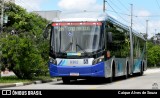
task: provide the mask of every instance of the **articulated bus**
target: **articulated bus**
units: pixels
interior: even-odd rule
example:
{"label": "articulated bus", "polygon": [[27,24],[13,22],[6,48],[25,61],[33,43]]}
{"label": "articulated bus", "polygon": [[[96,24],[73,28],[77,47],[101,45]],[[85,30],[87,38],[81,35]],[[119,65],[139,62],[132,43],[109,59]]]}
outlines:
{"label": "articulated bus", "polygon": [[136,73],[143,76],[143,72],[147,69],[146,50],[146,41],[143,35],[133,30],[129,27],[119,22],[105,13],[87,12],[78,13],[62,14],[62,17],[55,20],[45,28],[44,36],[46,39],[48,35],[50,39],[50,49],[49,53],[50,57],[49,64],[49,69],[51,77],[62,77],[63,83],[70,83],[74,79],[78,79],[99,78],[97,77],[103,78],[107,78],[109,82],[112,82],[114,77],[124,76],[124,78],[128,78],[129,75]]}

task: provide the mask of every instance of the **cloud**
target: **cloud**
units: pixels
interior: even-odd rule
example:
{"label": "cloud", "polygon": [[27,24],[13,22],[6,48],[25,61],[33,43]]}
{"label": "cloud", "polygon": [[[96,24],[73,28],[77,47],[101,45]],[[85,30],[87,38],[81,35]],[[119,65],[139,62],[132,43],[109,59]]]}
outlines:
{"label": "cloud", "polygon": [[102,5],[99,5],[97,2],[97,0],[60,0],[60,2],[58,4],[59,7],[64,10],[80,11],[84,10],[95,11],[102,10]]}
{"label": "cloud", "polygon": [[140,10],[139,12],[138,10],[137,16],[150,16],[151,14],[149,11],[145,10]]}
{"label": "cloud", "polygon": [[15,3],[18,5],[22,6],[24,8],[28,10],[26,11],[36,11],[41,10],[40,5],[45,1],[43,0],[15,0]]}
{"label": "cloud", "polygon": [[[160,24],[160,20],[149,20],[148,25],[148,38],[150,38],[154,36],[155,34],[159,33],[160,29],[159,30]],[[135,22],[135,26],[134,24],[133,29],[142,33],[146,33],[146,22],[144,21],[143,23],[137,22]]]}
{"label": "cloud", "polygon": [[160,20],[158,23],[158,20],[150,20],[148,19],[151,18],[148,16],[152,16],[152,13],[146,10],[140,10],[133,12],[137,14],[134,14],[139,17],[133,17],[133,24],[134,22],[133,29],[134,29],[139,32],[144,33],[146,33],[146,20],[149,20],[149,21],[148,24],[148,38],[151,38],[153,36],[153,32],[155,32],[155,29],[153,28],[158,28],[159,24],[160,26]]}
{"label": "cloud", "polygon": [[160,28],[159,30],[158,28],[160,27],[160,20],[152,20],[154,21],[150,20],[148,24],[149,24],[149,33],[152,37],[153,36],[158,33],[159,33]]}

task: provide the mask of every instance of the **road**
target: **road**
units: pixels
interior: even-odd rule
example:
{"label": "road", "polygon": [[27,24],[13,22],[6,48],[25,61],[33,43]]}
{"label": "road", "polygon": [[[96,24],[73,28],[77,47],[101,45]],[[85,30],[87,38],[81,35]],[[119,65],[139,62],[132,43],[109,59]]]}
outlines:
{"label": "road", "polygon": [[45,83],[41,84],[33,84],[25,86],[16,87],[6,88],[4,89],[45,89],[49,90],[50,89],[54,90],[63,89],[79,89],[77,90],[85,89],[90,90],[107,89],[153,89],[154,86],[155,88],[154,84],[156,84],[156,88],[160,89],[160,69],[150,69],[146,71],[145,71],[143,76],[133,76],[128,79],[117,78],[113,83],[107,83],[106,81],[102,81],[96,82],[84,80],[72,81],[71,84],[63,84],[62,81],[54,82]]}

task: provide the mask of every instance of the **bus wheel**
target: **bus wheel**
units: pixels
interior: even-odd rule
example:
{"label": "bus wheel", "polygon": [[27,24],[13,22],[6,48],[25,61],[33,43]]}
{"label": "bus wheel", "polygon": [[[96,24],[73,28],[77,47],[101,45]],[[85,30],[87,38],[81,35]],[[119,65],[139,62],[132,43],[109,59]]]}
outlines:
{"label": "bus wheel", "polygon": [[115,75],[115,64],[114,66],[113,64],[112,69],[111,77],[109,77],[109,83],[112,83],[114,79]]}
{"label": "bus wheel", "polygon": [[62,80],[64,84],[69,84],[70,83],[70,79],[67,77],[62,77]]}
{"label": "bus wheel", "polygon": [[127,63],[126,71],[126,75],[125,73],[124,79],[127,79],[129,75],[129,68]]}
{"label": "bus wheel", "polygon": [[142,76],[144,72],[143,71],[143,67],[144,67],[142,63],[140,71],[140,76]]}
{"label": "bus wheel", "polygon": [[113,74],[110,78],[109,76],[109,83],[112,83],[113,81]]}

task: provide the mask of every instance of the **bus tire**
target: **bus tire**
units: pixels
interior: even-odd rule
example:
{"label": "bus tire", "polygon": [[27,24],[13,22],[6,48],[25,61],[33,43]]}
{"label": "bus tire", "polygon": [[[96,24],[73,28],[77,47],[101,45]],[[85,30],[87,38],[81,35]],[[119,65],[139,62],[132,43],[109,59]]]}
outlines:
{"label": "bus tire", "polygon": [[113,61],[112,70],[111,77],[109,77],[109,83],[112,83],[114,79],[115,75],[115,63]]}
{"label": "bus tire", "polygon": [[109,83],[112,83],[113,81],[113,76],[109,77]]}
{"label": "bus tire", "polygon": [[64,84],[69,84],[70,83],[70,79],[67,77],[62,77],[62,80]]}
{"label": "bus tire", "polygon": [[126,73],[124,77],[124,79],[127,79],[129,76],[129,67],[128,62],[126,68]]}
{"label": "bus tire", "polygon": [[144,73],[143,69],[144,67],[144,63],[141,64],[140,72],[140,76],[142,76]]}

